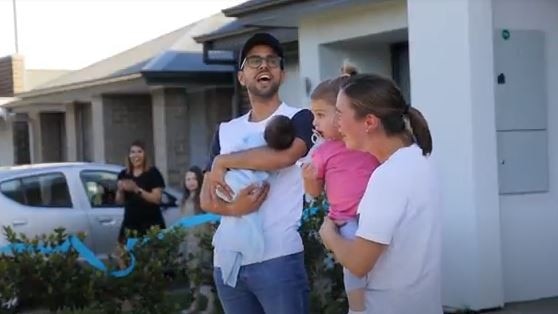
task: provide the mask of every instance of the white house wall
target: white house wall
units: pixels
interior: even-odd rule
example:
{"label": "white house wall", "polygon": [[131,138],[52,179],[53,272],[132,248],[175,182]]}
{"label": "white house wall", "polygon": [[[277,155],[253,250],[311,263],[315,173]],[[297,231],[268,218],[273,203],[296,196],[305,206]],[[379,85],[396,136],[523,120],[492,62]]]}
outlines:
{"label": "white house wall", "polygon": [[[300,20],[299,31],[299,44],[301,75],[303,79],[308,78],[314,87],[323,79],[339,74],[340,67],[346,55],[336,53],[334,49],[328,52],[326,47],[324,59],[322,59],[324,45],[365,36],[403,29],[407,28],[407,20],[406,5],[404,1],[391,1],[391,2],[360,5],[341,10],[329,11],[307,16]],[[363,54],[356,53],[356,58],[351,54],[351,59],[357,59],[355,63],[361,63],[369,68],[365,70],[383,73],[386,68],[391,66],[389,60],[385,60],[385,55],[381,51],[379,54],[384,61],[377,67],[372,68],[372,63],[359,62]]]}
{"label": "white house wall", "polygon": [[433,157],[440,174],[443,202],[443,301],[445,305],[460,308],[468,307],[475,310],[503,306],[503,297],[497,162],[493,66],[492,7],[490,1],[467,0],[440,1],[436,0],[408,0],[411,97],[413,102],[425,115],[433,135]]}
{"label": "white house wall", "polygon": [[14,153],[13,150],[13,139],[12,126],[4,121],[0,121],[0,166],[9,166],[13,164]]}
{"label": "white house wall", "polygon": [[340,66],[344,60],[357,67],[361,73],[374,73],[384,75],[390,78],[392,74],[390,45],[384,44],[369,45],[365,48],[351,49],[349,54],[346,49],[342,49],[343,43],[338,44],[322,45],[319,50],[320,56],[320,61],[321,79],[325,79],[335,77],[340,74]]}
{"label": "white house wall", "polygon": [[284,80],[280,88],[279,93],[282,100],[286,103],[292,106],[299,107],[305,106],[305,104],[302,89],[303,91],[303,83],[300,77],[298,59],[297,55],[291,58],[287,57],[285,67],[285,71],[286,75]]}
{"label": "white house wall", "polygon": [[546,47],[546,73],[548,109],[549,187],[549,193],[517,195],[504,195],[500,197],[500,208],[502,236],[502,254],[505,301],[527,300],[558,295],[558,157],[558,125],[555,118],[558,114],[558,0],[493,0],[494,12],[494,28],[499,29],[515,29],[540,30],[545,33]]}

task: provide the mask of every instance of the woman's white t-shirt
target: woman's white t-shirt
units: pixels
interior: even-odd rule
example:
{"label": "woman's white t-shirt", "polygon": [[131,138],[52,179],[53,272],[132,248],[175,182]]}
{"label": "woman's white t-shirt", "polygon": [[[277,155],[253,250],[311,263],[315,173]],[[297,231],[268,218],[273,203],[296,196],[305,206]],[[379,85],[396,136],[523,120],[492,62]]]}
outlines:
{"label": "woman's white t-shirt", "polygon": [[421,149],[415,144],[405,148],[400,149],[375,170],[369,182],[365,193],[359,205],[359,225],[356,235],[367,240],[387,245],[386,249],[368,274],[366,293],[367,313],[396,314],[418,313],[423,314],[442,314],[440,269],[441,249],[440,201],[437,179],[430,159],[422,155]]}

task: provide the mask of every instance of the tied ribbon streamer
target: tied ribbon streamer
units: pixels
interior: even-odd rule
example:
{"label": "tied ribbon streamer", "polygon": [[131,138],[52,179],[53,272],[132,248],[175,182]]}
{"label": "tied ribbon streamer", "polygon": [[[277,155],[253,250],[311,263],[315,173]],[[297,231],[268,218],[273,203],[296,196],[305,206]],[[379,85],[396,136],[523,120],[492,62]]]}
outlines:
{"label": "tied ribbon streamer", "polygon": [[[20,243],[11,244],[4,247],[0,248],[0,254],[6,254],[27,252],[32,253],[38,253],[47,255],[55,253],[63,253],[67,252],[73,247],[82,259],[95,268],[104,272],[108,272],[107,266],[96,256],[94,252],[90,249],[76,236],[71,235],[63,243],[55,247],[51,247],[43,245],[31,245]],[[220,220],[220,216],[213,214],[201,214],[180,219],[179,221],[172,225],[170,229],[176,227],[188,229],[202,224],[218,222]],[[126,249],[129,255],[130,262],[127,268],[120,270],[112,271],[108,274],[115,277],[124,277],[133,272],[136,262],[135,257],[132,252],[139,239],[135,238],[128,238],[126,245]],[[167,230],[163,230],[158,236],[162,238]]]}
{"label": "tied ribbon streamer", "polygon": [[[112,276],[120,278],[125,277],[132,273],[135,267],[136,261],[133,252],[134,247],[140,242],[144,243],[148,239],[128,238],[126,245],[126,250],[129,254],[130,262],[127,268],[121,270],[117,270],[109,272],[107,266],[96,256],[94,252],[90,249],[76,236],[71,235],[61,244],[54,247],[50,247],[42,245],[31,245],[20,243],[11,244],[4,247],[0,248],[0,254],[22,253],[26,251],[30,253],[38,253],[47,255],[57,253],[63,253],[67,252],[73,247],[82,259],[95,268],[101,271],[106,272]],[[165,232],[176,227],[180,228],[189,229],[207,223],[215,223],[220,221],[220,216],[218,215],[207,213],[182,218],[174,224],[168,229],[161,231],[158,236],[162,240]],[[303,222],[319,212],[319,208],[313,207],[304,210],[302,217]]]}

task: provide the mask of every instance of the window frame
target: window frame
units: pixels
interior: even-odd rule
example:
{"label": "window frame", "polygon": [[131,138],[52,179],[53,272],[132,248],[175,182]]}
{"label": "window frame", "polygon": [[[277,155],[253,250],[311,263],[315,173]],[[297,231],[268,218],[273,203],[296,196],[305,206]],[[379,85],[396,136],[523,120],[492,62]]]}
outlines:
{"label": "window frame", "polygon": [[[51,172],[37,173],[35,174],[23,175],[16,177],[7,179],[1,182],[0,183],[0,192],[5,197],[11,201],[19,205],[31,208],[37,208],[74,209],[74,204],[73,199],[68,180],[64,172],[60,171],[55,171]],[[66,189],[68,196],[69,204],[65,206],[58,206],[42,204],[40,205],[30,205],[26,191],[26,185],[24,182],[25,179],[38,178],[46,176],[51,176],[53,175],[59,175],[63,178],[66,185]],[[9,197],[1,191],[1,186],[6,183],[13,182],[18,181],[20,185],[23,196],[24,203],[21,203]]]}
{"label": "window frame", "polygon": [[[123,208],[125,204],[118,204],[115,199],[114,205],[94,205],[89,196],[86,184],[86,182],[83,177],[84,174],[91,173],[104,173],[112,175],[115,175],[116,179],[116,183],[118,180],[118,175],[119,173],[114,171],[103,169],[84,169],[79,171],[79,178],[82,184],[83,190],[85,194],[88,203],[91,209],[114,208]],[[115,197],[116,195],[116,189],[115,191]]]}

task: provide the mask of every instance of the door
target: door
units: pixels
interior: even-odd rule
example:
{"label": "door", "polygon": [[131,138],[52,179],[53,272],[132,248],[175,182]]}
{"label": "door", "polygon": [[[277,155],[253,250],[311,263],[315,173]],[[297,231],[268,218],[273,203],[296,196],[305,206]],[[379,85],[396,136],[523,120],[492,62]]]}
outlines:
{"label": "door", "polygon": [[18,165],[31,163],[30,142],[28,121],[13,121],[13,134],[14,156],[14,164]]}
{"label": "door", "polygon": [[51,113],[40,113],[41,146],[43,162],[61,162],[66,160],[66,141],[65,118],[65,113],[57,112]]}
{"label": "door", "polygon": [[89,222],[91,227],[91,237],[93,240],[94,251],[102,257],[113,252],[116,248],[119,231],[123,218],[124,210],[123,206],[117,204],[116,199],[117,181],[118,173],[106,170],[83,170],[80,174],[80,178],[87,197],[90,208],[87,210]]}
{"label": "door", "polygon": [[[81,181],[89,202],[88,217],[91,228],[91,237],[93,240],[95,252],[102,257],[114,252],[123,218],[124,212],[124,206],[116,204],[115,198],[116,194],[118,173],[108,170],[83,170],[80,174]],[[161,207],[166,224],[169,226],[180,218],[180,211],[177,205],[177,192],[164,191],[161,203]]]}
{"label": "door", "polygon": [[[1,194],[0,203],[2,207],[2,225],[11,227],[15,232],[24,234],[28,237],[51,233],[58,228],[64,228],[67,234],[76,234],[81,232],[89,234],[89,227],[86,212],[74,205],[75,203],[70,194],[66,176],[61,172],[52,172],[13,178],[0,183],[0,190]],[[87,239],[85,244],[90,244]]]}

